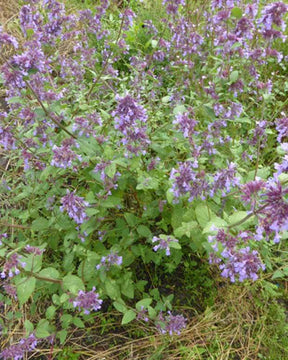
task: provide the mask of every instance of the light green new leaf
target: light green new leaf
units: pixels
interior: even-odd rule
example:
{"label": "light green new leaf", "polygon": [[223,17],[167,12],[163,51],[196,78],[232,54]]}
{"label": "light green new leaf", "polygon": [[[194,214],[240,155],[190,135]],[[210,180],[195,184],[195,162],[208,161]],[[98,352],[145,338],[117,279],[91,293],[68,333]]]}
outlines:
{"label": "light green new leaf", "polygon": [[132,310],[128,310],[123,316],[121,323],[123,325],[124,325],[132,321],[136,318],[136,313]]}
{"label": "light green new leaf", "polygon": [[29,299],[29,298],[32,294],[35,288],[36,280],[34,277],[28,277],[30,278],[24,277],[26,278],[22,278],[16,286],[17,290],[17,296],[21,306],[22,305]]}

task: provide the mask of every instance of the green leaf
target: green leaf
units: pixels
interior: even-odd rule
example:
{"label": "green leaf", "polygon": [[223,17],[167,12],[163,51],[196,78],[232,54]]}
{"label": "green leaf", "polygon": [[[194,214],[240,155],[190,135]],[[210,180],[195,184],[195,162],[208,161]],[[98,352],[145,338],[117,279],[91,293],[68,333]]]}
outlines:
{"label": "green leaf", "polygon": [[70,296],[68,294],[64,293],[60,296],[59,302],[60,301],[61,304],[63,304],[69,300]]}
{"label": "green leaf", "polygon": [[72,320],[73,316],[72,318],[72,315],[68,314],[64,314],[61,316],[61,320],[62,326],[64,329],[67,329]]}
{"label": "green leaf", "polygon": [[284,278],[285,276],[284,272],[283,271],[279,269],[280,270],[275,271],[272,277],[272,280],[279,278]]}
{"label": "green leaf", "polygon": [[202,232],[204,234],[209,233],[215,231],[215,230],[211,230],[211,228],[213,229],[213,227],[219,228],[223,228],[223,227],[227,226],[227,222],[223,219],[215,216],[212,220],[207,223]]}
{"label": "green leaf", "polygon": [[80,318],[76,317],[74,317],[72,323],[73,321],[73,324],[79,328],[85,328],[85,324],[84,323]]}
{"label": "green leaf", "polygon": [[105,281],[105,289],[107,294],[111,299],[115,300],[119,298],[120,296],[120,292],[119,287],[115,280],[114,280],[107,278]]}
{"label": "green leaf", "polygon": [[59,338],[61,346],[62,345],[63,345],[67,337],[68,332],[66,331],[68,330],[64,330],[64,329],[58,332],[57,333],[57,337]]}
{"label": "green leaf", "polygon": [[233,70],[230,74],[230,81],[231,83],[235,83],[238,79],[239,75],[239,73],[236,69],[234,72]]}
{"label": "green leaf", "polygon": [[137,231],[139,235],[144,237],[145,238],[149,238],[151,237],[151,233],[150,229],[146,226],[142,225],[140,225],[137,227]]}
{"label": "green leaf", "polygon": [[41,319],[37,325],[36,329],[35,334],[37,338],[45,338],[50,336],[51,335],[49,329],[49,322],[45,319]]}
{"label": "green leaf", "polygon": [[120,313],[125,313],[127,312],[127,308],[124,304],[119,302],[120,301],[115,301],[114,300],[113,305],[117,311],[122,312]]}
{"label": "green leaf", "polygon": [[136,318],[136,313],[132,310],[128,310],[123,316],[121,323],[121,325],[124,325],[132,321]]}
{"label": "green leaf", "polygon": [[171,189],[168,189],[166,192],[166,197],[169,204],[173,204],[174,197],[173,193]]}
{"label": "green leaf", "polygon": [[180,244],[177,242],[174,241],[169,243],[169,248],[180,249],[182,248]]}
{"label": "green leaf", "polygon": [[105,173],[108,177],[113,178],[116,172],[116,164],[114,163],[112,163],[108,165],[105,169]]}
{"label": "green leaf", "polygon": [[199,227],[199,226],[196,221],[190,221],[192,222],[188,222],[182,223],[182,225],[174,231],[174,236],[175,234],[176,238],[180,238],[185,235],[188,237],[191,237],[192,232],[195,231],[196,228]]}
{"label": "green leaf", "polygon": [[42,266],[42,255],[38,255],[30,254],[26,257],[23,257],[23,262],[25,262],[25,270],[27,271],[31,271],[36,273],[39,272]]}
{"label": "green leaf", "polygon": [[124,217],[126,220],[129,226],[134,227],[139,221],[139,220],[134,214],[130,213],[126,213],[125,212]]}
{"label": "green leaf", "polygon": [[136,304],[136,308],[139,312],[143,306],[143,308],[148,308],[148,306],[152,303],[153,299],[151,298],[147,298],[143,299],[137,302]]}
{"label": "green leaf", "polygon": [[30,334],[34,331],[34,325],[29,320],[25,320],[24,322],[24,326],[27,333]]}
{"label": "green leaf", "polygon": [[48,307],[45,313],[46,318],[49,319],[49,320],[54,318],[56,311],[56,307],[52,305]]}
{"label": "green leaf", "polygon": [[47,268],[42,269],[39,273],[38,275],[42,277],[43,277],[51,279],[59,279],[59,274],[58,270],[54,269],[56,268],[51,267],[47,267]]}
{"label": "green leaf", "polygon": [[32,222],[32,224],[31,229],[35,231],[40,231],[47,230],[49,227],[49,220],[46,219],[42,217],[38,217],[37,219]]}
{"label": "green leaf", "polygon": [[85,290],[85,287],[83,282],[78,276],[74,275],[68,275],[63,278],[63,289],[66,290],[67,290],[76,295],[78,294],[79,290]]}
{"label": "green leaf", "polygon": [[173,110],[173,114],[175,115],[179,114],[183,114],[187,109],[186,109],[185,105],[181,104],[179,105],[177,105]]}
{"label": "green leaf", "polygon": [[22,305],[29,299],[29,298],[32,294],[35,288],[36,280],[34,277],[28,277],[30,278],[24,277],[26,278],[21,278],[18,284],[16,284],[17,292],[17,296],[21,306]]}
{"label": "green leaf", "polygon": [[214,217],[216,217],[216,216],[207,205],[203,204],[199,204],[195,209],[196,219],[203,229],[209,221]]}
{"label": "green leaf", "polygon": [[231,16],[237,18],[237,19],[241,19],[243,15],[242,10],[238,7],[234,7],[231,11]]}
{"label": "green leaf", "polygon": [[154,178],[147,176],[140,176],[138,179],[138,184],[136,188],[137,190],[141,190],[152,189],[157,190],[159,186],[158,180]]}
{"label": "green leaf", "polygon": [[169,95],[164,97],[163,96],[162,101],[165,105],[166,104],[169,102],[170,102],[170,100],[171,96]]}

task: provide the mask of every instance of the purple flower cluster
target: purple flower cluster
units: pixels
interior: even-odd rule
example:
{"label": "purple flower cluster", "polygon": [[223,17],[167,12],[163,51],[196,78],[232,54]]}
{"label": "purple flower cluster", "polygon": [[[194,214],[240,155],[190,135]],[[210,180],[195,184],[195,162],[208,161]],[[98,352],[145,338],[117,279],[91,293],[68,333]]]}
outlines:
{"label": "purple flower cluster", "polygon": [[103,300],[99,299],[99,294],[95,292],[96,288],[94,286],[91,291],[87,292],[85,292],[81,290],[78,292],[78,296],[72,300],[74,308],[78,307],[79,311],[84,310],[85,315],[86,314],[90,314],[91,311],[96,311],[100,309],[102,304]]}
{"label": "purple flower cluster", "polygon": [[[221,275],[226,278],[230,278],[231,282],[238,280],[242,282],[247,279],[250,279],[254,281],[258,278],[257,274],[260,269],[265,270],[265,265],[262,263],[256,250],[251,250],[249,246],[241,247],[241,244],[246,243],[252,239],[252,234],[245,232],[240,232],[237,236],[233,236],[220,229],[215,236],[209,236],[209,241],[212,245],[214,252],[210,254],[210,263],[218,264],[221,271],[222,269]],[[222,250],[219,249],[221,246]],[[221,251],[219,256],[219,251]]]}
{"label": "purple flower cluster", "polygon": [[190,139],[188,140],[193,143],[192,136],[198,133],[195,132],[195,127],[197,126],[198,122],[194,117],[192,111],[192,109],[189,113],[187,112],[180,114],[176,115],[176,119],[173,122],[173,124],[177,125],[180,129],[183,134],[184,137]]}
{"label": "purple flower cluster", "polygon": [[263,206],[262,210],[259,213],[258,219],[259,221],[259,225],[257,229],[257,238],[259,241],[262,237],[263,232],[265,233],[267,238],[271,235],[273,235],[273,239],[275,243],[280,242],[280,232],[288,230],[288,189],[283,187],[279,181],[271,181],[267,183],[265,191],[263,195],[264,199],[262,200]]}
{"label": "purple flower cluster", "polygon": [[117,95],[115,99],[119,102],[116,108],[112,113],[115,123],[115,129],[119,131],[122,135],[121,143],[125,146],[129,153],[135,154],[137,155],[141,154],[145,154],[147,146],[150,142],[146,133],[146,126],[144,126],[147,120],[147,116],[146,111],[143,106],[138,104],[136,100],[129,95],[122,98]]}
{"label": "purple flower cluster", "polygon": [[122,256],[118,256],[117,252],[112,252],[106,256],[104,256],[101,258],[100,265],[99,263],[96,267],[97,270],[103,269],[106,271],[108,271],[109,270],[111,266],[115,265],[120,266],[122,263]]}
{"label": "purple flower cluster", "polygon": [[35,349],[37,345],[37,340],[34,334],[30,334],[28,338],[22,339],[18,343],[7,348],[3,350],[0,354],[1,359],[6,360],[12,359],[16,360],[20,360],[24,358],[26,352],[28,352]]}
{"label": "purple flower cluster", "polygon": [[173,168],[170,174],[170,180],[172,180],[172,187],[171,191],[172,191],[175,198],[174,202],[178,202],[180,197],[188,194],[190,202],[194,200],[195,198],[200,197],[204,200],[209,187],[208,183],[205,179],[205,172],[204,175],[201,171],[197,172],[192,170],[194,164],[189,161],[183,162],[185,163],[180,163],[177,170]]}
{"label": "purple flower cluster", "polygon": [[12,36],[8,35],[8,34],[3,32],[3,28],[4,27],[0,26],[0,50],[2,44],[8,45],[12,45],[16,50],[18,47],[18,43],[16,39]]}
{"label": "purple flower cluster", "polygon": [[53,158],[51,161],[51,166],[55,166],[56,167],[65,169],[74,167],[73,166],[73,162],[76,160],[81,161],[81,156],[76,154],[71,148],[71,146],[67,144],[68,145],[64,144],[59,147],[55,145],[54,145],[52,149],[53,153]]}
{"label": "purple flower cluster", "polygon": [[111,163],[111,161],[102,161],[95,166],[94,171],[95,173],[99,173],[100,174],[100,178],[103,183],[104,189],[104,196],[103,194],[104,199],[108,197],[108,196],[112,194],[111,190],[113,189],[117,189],[118,187],[117,181],[121,175],[121,173],[120,172],[116,172],[110,177],[106,174],[105,170]]}
{"label": "purple flower cluster", "polygon": [[67,212],[69,217],[74,220],[77,224],[81,224],[88,219],[88,217],[85,212],[85,210],[89,205],[89,203],[85,201],[84,200],[83,198],[75,195],[75,191],[71,192],[67,189],[66,195],[61,198],[62,207],[61,205],[60,209],[63,213],[65,211]]}
{"label": "purple flower cluster", "polygon": [[167,334],[168,333],[171,337],[175,334],[180,335],[182,330],[186,328],[187,324],[187,319],[182,315],[172,315],[170,311],[168,311],[168,315],[164,317],[162,313],[160,313],[156,322],[156,327],[159,332],[163,334]]}
{"label": "purple flower cluster", "polygon": [[21,256],[20,257],[17,253],[13,253],[5,262],[3,267],[3,271],[1,272],[0,276],[2,279],[7,277],[7,273],[9,277],[10,278],[14,276],[14,275],[18,275],[20,272],[19,268],[20,266],[24,268],[26,265],[26,263],[19,260]]}
{"label": "purple flower cluster", "polygon": [[158,244],[153,247],[153,249],[155,252],[159,250],[165,250],[166,256],[170,256],[170,247],[171,243],[178,243],[178,240],[172,237],[164,235],[160,235],[160,237],[153,236],[152,243],[159,242]]}

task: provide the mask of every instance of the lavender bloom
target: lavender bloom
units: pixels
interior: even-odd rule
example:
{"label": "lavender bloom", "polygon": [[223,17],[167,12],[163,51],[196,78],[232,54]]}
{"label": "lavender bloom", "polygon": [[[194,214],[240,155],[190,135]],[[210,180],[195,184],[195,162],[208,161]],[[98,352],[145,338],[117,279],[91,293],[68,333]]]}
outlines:
{"label": "lavender bloom", "polygon": [[0,49],[2,44],[6,44],[11,45],[16,49],[18,48],[18,43],[16,39],[14,37],[7,34],[3,32],[3,28],[4,27],[0,26]]}
{"label": "lavender bloom", "polygon": [[27,252],[28,253],[36,255],[42,255],[45,250],[46,249],[40,249],[40,248],[28,245],[27,246],[26,244],[25,249]]}
{"label": "lavender bloom", "polygon": [[168,311],[168,315],[164,317],[161,312],[159,315],[156,323],[156,327],[160,333],[164,334],[168,333],[171,337],[175,334],[180,335],[181,331],[187,326],[187,319],[182,315],[172,315],[170,311]]}
{"label": "lavender bloom", "polygon": [[73,161],[77,159],[81,162],[81,156],[76,154],[69,146],[71,144],[66,144],[64,143],[63,145],[59,147],[55,145],[53,146],[52,150],[54,154],[53,158],[51,162],[51,165],[56,167],[65,169],[68,168],[72,168],[73,166]]}
{"label": "lavender bloom", "polygon": [[236,251],[230,251],[226,249],[222,252],[222,255],[225,260],[224,264],[219,265],[219,267],[222,271],[221,274],[223,277],[230,278],[231,282],[235,282],[236,276],[241,283],[246,279],[250,279],[254,281],[258,279],[257,273],[260,269],[265,270],[265,265],[261,261],[256,250],[251,251],[249,246]]}
{"label": "lavender bloom", "polygon": [[259,237],[262,231],[265,231],[267,237],[272,234],[274,234],[274,242],[279,242],[280,239],[279,234],[282,231],[288,230],[288,203],[287,199],[288,189],[283,189],[281,184],[279,181],[273,182],[272,181],[266,186],[267,190],[263,195],[264,199],[263,203],[265,208],[260,212],[258,232]]}
{"label": "lavender bloom", "polygon": [[183,134],[184,137],[192,140],[192,135],[196,134],[195,133],[195,128],[198,123],[198,121],[193,118],[191,111],[189,115],[189,113],[185,112],[186,113],[176,115],[176,119],[172,123],[178,125]]}
{"label": "lavender bloom", "polygon": [[9,296],[15,298],[13,299],[17,300],[17,292],[16,287],[10,284],[4,284],[3,287],[5,291]]}
{"label": "lavender bloom", "polygon": [[28,338],[22,339],[21,339],[19,343],[11,346],[10,347],[3,350],[0,354],[1,359],[6,360],[10,359],[19,360],[23,359],[24,356],[27,351],[30,351],[35,349],[37,345],[37,340],[34,334],[31,334]]}
{"label": "lavender bloom", "polygon": [[185,0],[163,0],[162,4],[165,5],[166,5],[166,9],[167,13],[172,15],[176,15],[178,11],[180,5],[185,5]]}
{"label": "lavender bloom", "polygon": [[239,179],[236,175],[236,164],[232,163],[230,163],[227,169],[223,169],[219,171],[214,175],[213,180],[212,188],[210,192],[210,196],[213,197],[217,190],[222,190],[222,195],[224,195],[231,190],[231,187],[238,186],[239,184]]}
{"label": "lavender bloom", "polygon": [[74,220],[77,224],[81,224],[88,219],[88,217],[85,212],[85,208],[89,206],[89,203],[85,201],[84,200],[83,198],[75,195],[75,191],[71,193],[67,188],[67,193],[61,200],[62,206],[60,207],[60,211],[65,212],[63,211],[67,211],[69,217]]}
{"label": "lavender bloom", "polygon": [[118,100],[118,104],[116,110],[112,112],[112,116],[114,117],[115,121],[115,129],[120,131],[123,137],[121,141],[123,145],[125,145],[128,151],[137,155],[140,153],[145,154],[145,150],[147,146],[150,142],[148,139],[146,132],[146,128],[143,124],[147,121],[147,117],[146,110],[142,106],[137,103],[135,99],[128,95],[122,98],[117,95],[115,100]]}
{"label": "lavender bloom", "polygon": [[288,117],[284,117],[284,118],[277,119],[276,124],[276,130],[278,131],[278,135],[277,140],[280,144],[282,140],[282,138],[287,137],[288,137]]}
{"label": "lavender bloom", "polygon": [[20,256],[16,253],[14,253],[5,261],[4,265],[3,270],[0,275],[1,279],[6,278],[8,272],[8,275],[10,278],[14,276],[14,275],[18,275],[20,273],[19,266],[23,267],[24,268],[26,264],[23,262],[19,261]]}
{"label": "lavender bloom", "polygon": [[261,180],[254,180],[256,181],[251,181],[242,186],[241,189],[242,193],[241,197],[243,201],[247,204],[251,204],[252,210],[254,210],[256,205],[258,195],[261,189],[262,190],[263,189],[265,185],[263,181]]}
{"label": "lavender bloom", "polygon": [[160,237],[159,238],[155,236],[153,237],[152,242],[153,243],[158,242],[160,243],[156,245],[152,248],[155,252],[159,250],[159,249],[164,250],[165,250],[166,256],[170,256],[170,249],[171,243],[176,243],[180,242],[176,239],[169,236],[164,235],[160,235]]}
{"label": "lavender bloom", "polygon": [[73,304],[74,307],[78,307],[79,311],[84,310],[85,315],[86,314],[90,314],[91,311],[96,311],[100,309],[102,304],[103,300],[99,299],[99,294],[95,292],[96,288],[94,286],[91,291],[85,293],[85,292],[81,290],[78,292],[78,296],[74,299],[72,300]]}
{"label": "lavender bloom", "polygon": [[273,24],[279,27],[281,27],[282,31],[285,31],[286,25],[282,18],[282,17],[288,10],[288,6],[282,2],[275,2],[264,7],[262,11],[262,16],[259,20],[258,22],[259,24],[263,24],[265,28],[269,30],[271,29]]}
{"label": "lavender bloom", "polygon": [[175,202],[177,202],[180,197],[187,194],[190,196],[189,199],[190,203],[194,199],[200,196],[203,200],[206,194],[209,189],[209,185],[205,179],[205,172],[204,175],[201,171],[197,173],[192,170],[193,166],[191,162],[187,161],[184,163],[180,163],[178,170],[173,168],[170,174],[170,178],[173,182],[172,187],[172,191],[176,199]]}
{"label": "lavender bloom", "polygon": [[97,270],[103,269],[102,268],[106,270],[106,271],[110,269],[111,266],[115,265],[120,266],[122,263],[122,256],[117,256],[119,255],[115,252],[112,252],[106,256],[103,256],[101,259],[100,265],[99,263],[96,267]]}

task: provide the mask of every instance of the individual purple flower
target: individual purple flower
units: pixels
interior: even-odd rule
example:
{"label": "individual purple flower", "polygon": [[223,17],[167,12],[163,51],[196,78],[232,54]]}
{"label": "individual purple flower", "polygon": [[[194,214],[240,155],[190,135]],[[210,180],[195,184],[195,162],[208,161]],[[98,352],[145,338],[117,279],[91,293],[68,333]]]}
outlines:
{"label": "individual purple flower", "polygon": [[85,310],[84,311],[85,314],[90,314],[91,311],[98,311],[101,307],[103,300],[99,299],[99,294],[95,292],[96,288],[94,286],[91,291],[87,292],[80,290],[79,289],[78,296],[72,300],[74,308],[78,307],[79,311]]}
{"label": "individual purple flower", "polygon": [[168,333],[171,337],[175,334],[180,335],[182,330],[186,328],[187,324],[187,319],[182,315],[172,315],[170,311],[168,311],[168,315],[164,316],[160,313],[156,322],[156,327],[160,333],[164,334]]}
{"label": "individual purple flower", "polygon": [[159,250],[165,250],[166,256],[170,256],[170,247],[173,247],[174,244],[179,242],[178,240],[172,237],[164,235],[160,235],[159,237],[154,236],[152,240],[152,243],[158,242],[158,244],[153,247],[153,249],[155,252]]}
{"label": "individual purple flower", "polygon": [[71,192],[67,189],[66,195],[63,198],[62,196],[61,201],[62,205],[59,210],[63,212],[66,211],[69,217],[74,220],[77,224],[81,224],[88,219],[88,217],[85,212],[85,210],[89,205],[89,203],[85,201],[84,200],[83,198],[75,195],[75,191]]}
{"label": "individual purple flower", "polygon": [[11,359],[15,360],[19,360],[23,359],[26,353],[30,351],[35,349],[37,345],[37,340],[34,334],[30,334],[29,337],[20,340],[19,343],[13,345],[3,350],[0,354],[1,359],[6,360]]}
{"label": "individual purple flower", "polygon": [[101,259],[100,264],[97,265],[96,268],[98,270],[102,269],[109,270],[111,266],[115,265],[119,266],[121,265],[123,260],[122,257],[123,256],[118,256],[117,252],[112,252],[106,256],[103,256]]}
{"label": "individual purple flower", "polygon": [[13,253],[5,262],[3,268],[3,270],[0,275],[2,279],[7,277],[7,273],[10,279],[12,277],[15,275],[18,275],[20,272],[19,267],[23,267],[23,269],[26,265],[26,263],[25,262],[21,262],[20,259],[21,256],[16,253]]}

